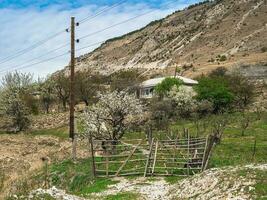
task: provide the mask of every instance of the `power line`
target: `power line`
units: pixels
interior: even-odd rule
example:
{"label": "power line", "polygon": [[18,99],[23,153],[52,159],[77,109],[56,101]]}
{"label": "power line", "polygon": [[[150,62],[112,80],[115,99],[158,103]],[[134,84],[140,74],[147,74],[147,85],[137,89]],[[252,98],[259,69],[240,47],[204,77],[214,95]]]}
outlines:
{"label": "power line", "polygon": [[[65,53],[52,57],[38,62],[31,64],[26,65],[22,67],[14,69],[12,70],[19,70],[31,67],[32,66],[47,62],[55,59],[59,57],[61,57],[70,53],[71,52],[65,52]],[[10,71],[8,70],[2,70],[4,71],[0,71],[0,74],[3,73]]]}
{"label": "power line", "polygon": [[[110,29],[120,25],[128,22],[138,18],[149,14],[155,12],[159,10],[151,10],[147,12],[140,15],[135,16],[128,19],[112,25],[107,27],[103,29],[101,29],[97,31],[83,36],[78,39],[83,39],[89,37],[93,35],[95,35],[102,32]],[[176,0],[171,2],[170,2],[164,5],[166,6],[175,2],[176,1],[178,0]]]}
{"label": "power line", "polygon": [[128,1],[129,0],[123,0],[119,1],[118,3],[116,3],[110,7],[105,8],[101,10],[95,14],[94,15],[90,15],[79,21],[77,22],[80,24],[81,24],[87,21],[91,20],[95,18],[103,13],[108,11],[119,6]]}
{"label": "power line", "polygon": [[65,30],[52,35],[49,37],[36,43],[33,45],[19,51],[13,55],[8,56],[0,60],[0,64],[6,63],[7,62],[17,57],[25,54],[32,50],[37,48],[38,47],[42,45],[48,41],[52,39],[65,32]]}
{"label": "power line", "polygon": [[[19,70],[27,68],[40,64],[50,61],[59,57],[61,57],[70,53],[71,52],[65,52],[65,53],[49,58],[35,63],[24,65],[26,66],[22,66],[18,68],[13,68],[13,70],[11,71],[18,70]],[[76,49],[76,51],[80,51],[87,48],[94,46],[98,44],[100,44],[106,41],[105,39],[104,41],[102,41],[88,45],[80,48]],[[1,69],[0,74],[2,74],[9,71],[10,70],[2,70]],[[38,59],[39,58],[35,58],[34,60]]]}
{"label": "power line", "polygon": [[76,51],[78,51],[91,47],[105,42],[107,40],[105,40],[91,44],[87,46],[86,46],[76,49]]}
{"label": "power line", "polygon": [[[58,32],[52,35],[47,38],[40,41],[24,49],[20,50],[19,51],[1,59],[0,60],[0,64],[6,63],[7,62],[17,57],[25,54],[42,45],[48,41],[54,38],[63,33],[70,28],[68,26],[68,28]],[[105,12],[117,7],[126,2],[128,0],[121,0],[121,1],[117,3],[110,7],[105,8],[93,15],[88,16],[85,18],[79,21],[78,23],[81,24],[85,22],[93,19]]]}
{"label": "power line", "polygon": [[[96,34],[112,28],[117,26],[128,22],[135,19],[146,15],[154,12],[158,10],[151,10],[151,11],[141,14],[120,22],[113,25],[97,31],[93,33],[88,34],[79,38],[79,40]],[[31,64],[26,65],[19,68],[14,69],[14,70],[18,70],[31,67],[32,66],[39,64],[44,63],[62,56],[69,54],[71,52],[67,52],[60,55],[50,58],[44,60]],[[106,41],[106,40],[99,42],[86,46],[80,48],[75,51],[79,51],[96,45],[102,43]],[[177,1],[177,0],[173,1],[172,1],[164,5],[166,6]],[[2,73],[7,71],[9,70],[2,70],[0,73]],[[56,51],[54,50],[51,51],[47,53],[50,53]],[[37,58],[33,59],[30,61],[35,60],[39,58]],[[43,41],[47,41],[50,39],[45,39],[47,40],[43,40]],[[113,9],[115,6],[114,4]],[[67,45],[68,44],[64,45],[67,46]],[[41,57],[44,55],[40,56]],[[123,0],[125,1],[127,0]]]}
{"label": "power line", "polygon": [[7,70],[19,67],[20,66],[22,66],[32,61],[36,60],[52,53],[69,45],[69,43],[62,45],[59,47],[49,51],[39,56],[32,59],[28,60],[21,64],[13,66],[14,67],[8,67],[1,69],[1,71],[6,70]]}

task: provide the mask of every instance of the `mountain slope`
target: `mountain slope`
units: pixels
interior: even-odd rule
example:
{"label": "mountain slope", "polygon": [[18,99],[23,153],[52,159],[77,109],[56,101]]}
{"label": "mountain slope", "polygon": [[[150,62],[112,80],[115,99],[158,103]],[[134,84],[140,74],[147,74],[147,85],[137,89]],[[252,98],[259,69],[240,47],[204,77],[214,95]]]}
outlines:
{"label": "mountain slope", "polygon": [[158,72],[173,73],[175,67],[180,66],[185,66],[186,74],[190,76],[195,75],[209,71],[219,66],[224,66],[229,67],[242,64],[258,64],[267,61],[267,0],[218,0],[216,1],[206,2],[195,6],[191,6],[184,10],[176,12],[161,20],[153,22],[144,28],[121,37],[108,40],[97,49],[92,52],[77,58],[77,70],[84,70],[93,69],[98,72],[103,73],[110,73],[122,69],[138,68],[154,73]]}

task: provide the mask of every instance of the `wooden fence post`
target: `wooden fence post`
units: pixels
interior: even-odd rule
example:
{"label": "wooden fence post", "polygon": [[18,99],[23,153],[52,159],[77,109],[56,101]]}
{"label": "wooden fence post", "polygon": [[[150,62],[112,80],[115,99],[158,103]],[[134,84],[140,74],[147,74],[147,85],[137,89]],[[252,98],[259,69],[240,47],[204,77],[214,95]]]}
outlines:
{"label": "wooden fence post", "polygon": [[204,169],[206,156],[207,152],[207,148],[209,139],[209,136],[207,136],[206,139],[205,147],[202,160],[201,170],[203,173]]}
{"label": "wooden fence post", "polygon": [[187,135],[188,141],[187,140],[188,145],[187,152],[188,156],[187,169],[187,173],[188,177],[190,173],[190,167],[189,169],[190,165],[189,167],[190,163],[190,158],[189,160],[190,156],[190,140],[189,131],[187,131]]}
{"label": "wooden fence post", "polygon": [[96,176],[95,160],[94,155],[94,149],[92,135],[90,132],[89,137],[89,141],[91,149],[91,153],[92,165],[93,178],[97,177]]}
{"label": "wooden fence post", "polygon": [[145,168],[144,177],[146,177],[148,168],[149,167],[150,159],[152,151],[154,140],[154,139],[153,137],[150,145],[149,153],[147,159]]}
{"label": "wooden fence post", "polygon": [[154,155],[154,159],[152,171],[152,176],[154,173],[156,162],[157,157],[158,145],[159,142],[157,141]]}
{"label": "wooden fence post", "polygon": [[256,138],[255,136],[254,141],[253,154],[253,162],[255,160],[256,150]]}

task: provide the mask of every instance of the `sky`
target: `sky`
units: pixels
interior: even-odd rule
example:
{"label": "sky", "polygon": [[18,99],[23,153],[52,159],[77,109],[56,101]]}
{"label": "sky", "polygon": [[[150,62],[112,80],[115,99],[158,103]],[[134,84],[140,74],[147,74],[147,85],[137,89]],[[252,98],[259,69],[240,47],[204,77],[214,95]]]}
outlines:
{"label": "sky", "polygon": [[[201,0],[102,0],[34,0],[0,0],[0,22],[2,26],[0,30],[0,79],[5,73],[16,70],[33,73],[35,78],[40,77],[44,77],[62,68],[68,64],[70,59],[69,50],[70,33],[63,31],[70,26],[70,17],[74,15],[76,22],[86,18],[88,20],[76,27],[76,40],[85,36],[76,46],[76,49],[87,47],[76,52],[76,56],[89,52],[101,45],[101,43],[110,38],[116,37],[140,28],[146,25],[151,21],[162,18],[177,10],[181,10],[190,5],[198,2]],[[29,47],[32,47],[40,42],[46,40],[57,33],[61,33],[29,51]],[[134,19],[108,29],[106,28],[132,18]],[[61,56],[46,62],[41,62],[57,56]],[[96,17],[91,17],[100,12],[102,13]],[[51,52],[51,50],[59,49],[57,51]],[[21,51],[27,49],[27,51]],[[66,54],[62,56],[59,55]]]}

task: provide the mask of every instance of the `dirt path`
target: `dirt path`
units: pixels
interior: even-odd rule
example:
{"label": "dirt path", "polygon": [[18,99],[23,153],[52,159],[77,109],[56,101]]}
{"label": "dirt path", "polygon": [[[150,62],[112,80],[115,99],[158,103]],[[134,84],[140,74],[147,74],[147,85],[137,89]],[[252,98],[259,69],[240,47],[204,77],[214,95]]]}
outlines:
{"label": "dirt path", "polygon": [[[135,179],[117,178],[113,179],[119,181],[117,184],[111,185],[103,192],[91,194],[87,199],[103,199],[109,195],[115,195],[124,192],[138,193],[138,200],[157,200],[186,199],[207,200],[205,199],[216,200],[226,199],[231,200],[242,200],[255,199],[252,195],[255,189],[255,185],[257,182],[255,178],[251,173],[251,171],[260,170],[262,174],[267,173],[267,164],[260,165],[249,165],[241,167],[229,167],[221,169],[214,169],[208,170],[203,173],[192,176],[193,177],[186,178],[174,184],[168,184],[164,178],[139,178]],[[33,192],[36,194],[49,194],[56,199],[77,200],[84,200],[84,198],[67,194],[63,191],[55,188],[45,190],[39,189]],[[247,174],[239,174],[247,170]]]}

